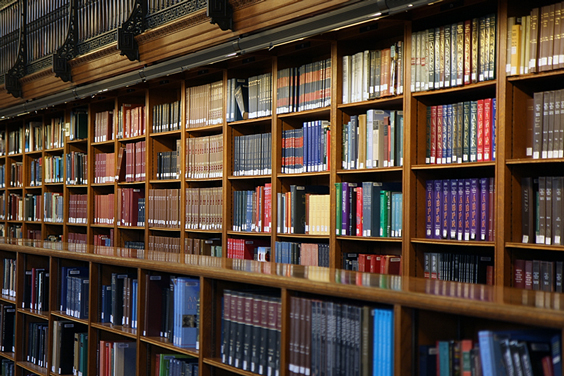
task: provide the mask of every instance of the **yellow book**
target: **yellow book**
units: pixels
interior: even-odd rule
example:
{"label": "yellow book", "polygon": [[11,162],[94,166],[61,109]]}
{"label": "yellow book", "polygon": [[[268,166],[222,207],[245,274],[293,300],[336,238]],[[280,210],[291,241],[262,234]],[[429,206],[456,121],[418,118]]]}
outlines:
{"label": "yellow book", "polygon": [[511,75],[519,74],[520,70],[521,42],[521,28],[520,19],[516,19],[516,24],[512,26],[511,49]]}

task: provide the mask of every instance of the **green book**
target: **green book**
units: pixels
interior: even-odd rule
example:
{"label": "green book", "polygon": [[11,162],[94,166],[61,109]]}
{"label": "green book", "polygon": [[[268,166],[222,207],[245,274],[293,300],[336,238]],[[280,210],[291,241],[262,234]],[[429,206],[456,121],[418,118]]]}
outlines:
{"label": "green book", "polygon": [[391,205],[390,200],[390,191],[383,190],[380,193],[380,237],[390,237],[390,226],[389,222]]}
{"label": "green book", "polygon": [[336,193],[336,217],[335,230],[337,236],[341,235],[342,215],[342,185],[339,181],[339,183],[335,183]]}

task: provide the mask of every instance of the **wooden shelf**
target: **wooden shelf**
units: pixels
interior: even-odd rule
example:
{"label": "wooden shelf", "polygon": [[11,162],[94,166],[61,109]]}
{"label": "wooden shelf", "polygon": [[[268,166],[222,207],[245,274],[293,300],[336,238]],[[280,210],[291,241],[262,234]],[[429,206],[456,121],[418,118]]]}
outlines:
{"label": "wooden shelf", "polygon": [[478,241],[480,240],[472,241],[464,241],[441,239],[414,238],[411,239],[412,243],[427,244],[459,246],[466,246],[489,247],[494,247],[495,243],[491,241]]}
{"label": "wooden shelf", "polygon": [[150,344],[157,346],[161,348],[169,350],[174,352],[192,356],[193,357],[199,357],[199,354],[198,350],[194,349],[181,348],[173,345],[166,338],[158,337],[151,337],[141,336],[141,341]]}

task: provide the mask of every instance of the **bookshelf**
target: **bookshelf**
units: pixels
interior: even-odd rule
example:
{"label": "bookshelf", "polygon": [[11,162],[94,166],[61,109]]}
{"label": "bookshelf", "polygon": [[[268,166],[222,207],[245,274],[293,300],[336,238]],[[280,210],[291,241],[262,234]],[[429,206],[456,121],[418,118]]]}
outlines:
{"label": "bookshelf", "polygon": [[[386,374],[414,374],[420,365],[420,346],[470,338],[477,342],[481,330],[548,328],[563,336],[559,293],[561,240],[523,242],[525,213],[523,202],[524,182],[531,178],[530,198],[539,192],[534,179],[557,185],[562,181],[554,178],[562,158],[558,155],[534,158],[526,150],[534,147],[534,101],[540,96],[558,98],[560,69],[511,75],[506,73],[509,18],[531,13],[531,6],[522,1],[514,8],[502,0],[497,3],[477,1],[433,5],[294,42],[130,86],[0,123],[0,131],[7,146],[0,156],[6,183],[0,190],[7,214],[0,221],[6,239],[0,254],[18,259],[18,295],[0,300],[17,304],[16,326],[23,334],[47,324],[49,365],[53,356],[52,334],[59,321],[69,320],[88,336],[88,373],[97,373],[96,352],[100,345],[133,350],[138,374],[152,373],[164,354],[194,357],[200,373],[241,374],[258,373],[222,358],[221,329],[226,320],[247,325],[242,318],[221,313],[226,294],[276,297],[280,303],[280,348],[271,365],[283,376],[296,373],[298,329],[295,319],[297,306],[324,308],[335,303],[357,317],[357,308],[380,308],[394,314],[390,329],[395,357]],[[177,277],[196,277],[200,295],[199,348],[179,348],[162,333],[142,334],[148,322],[148,283],[152,277],[167,286]],[[459,49],[448,58],[458,63],[449,83],[443,66],[442,88],[430,83],[425,44],[448,30],[452,38],[474,22],[484,30],[474,42],[479,50],[494,44],[496,53],[483,55],[484,63],[466,83]],[[63,268],[88,268],[89,318],[77,318],[59,309]],[[137,327],[102,321],[102,290],[121,272],[131,289],[128,314],[137,316]],[[50,269],[49,306],[43,313],[21,309],[25,272],[32,268]],[[528,267],[553,273],[551,281],[520,290],[516,277]],[[16,367],[41,374],[54,373],[26,360],[27,339],[5,358],[15,360]],[[442,333],[438,324],[424,325],[436,316],[446,327]],[[554,219],[550,231],[563,228]]]}

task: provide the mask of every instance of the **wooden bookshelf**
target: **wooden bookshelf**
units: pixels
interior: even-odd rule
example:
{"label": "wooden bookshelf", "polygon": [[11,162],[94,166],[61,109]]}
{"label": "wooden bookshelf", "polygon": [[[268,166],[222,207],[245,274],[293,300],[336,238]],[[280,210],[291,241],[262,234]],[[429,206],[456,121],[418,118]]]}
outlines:
{"label": "wooden bookshelf", "polygon": [[[252,374],[221,361],[221,310],[224,290],[244,290],[247,284],[259,292],[275,293],[281,303],[280,376],[294,376],[287,366],[291,356],[291,299],[300,298],[382,307],[393,310],[394,376],[417,373],[419,345],[471,337],[476,341],[480,329],[552,328],[563,333],[562,298],[560,293],[515,289],[515,260],[560,261],[563,245],[522,243],[522,179],[558,175],[562,157],[533,158],[526,154],[531,140],[530,107],[536,93],[561,90],[562,69],[511,76],[507,75],[508,19],[530,13],[533,5],[525,2],[471,0],[442,2],[308,38],[151,80],[0,122],[0,132],[6,146],[0,164],[5,170],[5,186],[0,189],[6,209],[0,221],[0,257],[18,259],[17,296],[0,296],[0,302],[17,306],[16,328],[27,334],[29,322],[47,322],[50,343],[54,320],[70,320],[88,331],[89,373],[96,374],[96,347],[99,341],[133,340],[137,346],[137,374],[152,374],[156,354],[169,352],[196,357],[202,374]],[[425,91],[412,90],[411,82],[422,75],[413,70],[418,33],[494,14],[496,32],[489,37],[496,50],[491,63],[492,78]],[[477,102],[490,98],[495,100],[495,157],[454,163],[429,163],[430,112],[432,107]],[[146,336],[141,332],[147,303],[142,279],[151,273],[194,277],[200,280],[200,349],[179,349],[163,337]],[[458,239],[447,233],[428,234],[427,182],[486,177],[496,193],[488,196],[489,216],[487,240]],[[399,211],[388,214],[400,217],[398,236],[360,235],[340,234],[338,191],[344,182],[361,185],[365,182],[382,182],[402,193]],[[344,128],[370,110],[383,110],[397,117],[396,148],[402,148],[393,164],[358,168],[343,167],[343,157],[352,143]],[[344,104],[347,58],[362,55],[366,50],[383,51],[392,47],[403,53],[395,71],[395,90],[380,97],[361,96]],[[138,280],[138,329],[99,322],[101,287],[122,268]],[[323,234],[292,233],[290,203],[284,208],[282,198],[298,186],[322,186],[327,188],[329,226]],[[288,141],[318,120],[329,134],[325,167],[298,173],[285,158],[296,158]],[[62,265],[89,267],[89,318],[77,319],[58,309]],[[317,90],[328,98],[299,110],[280,113],[286,93],[278,88],[290,69],[308,66],[320,75]],[[488,284],[461,284],[453,266],[444,268],[453,282],[426,279],[433,255],[440,261],[444,255],[488,260]],[[49,307],[41,312],[22,307],[25,270],[39,268],[50,269]],[[328,247],[327,267],[282,264],[281,243],[313,243]],[[352,265],[358,266],[358,255],[401,257],[401,274],[392,276],[342,270]],[[185,149],[190,142],[211,150],[206,138],[221,139],[222,145],[213,162],[222,165],[220,176],[188,176],[188,165],[204,175],[211,158],[191,161]],[[235,211],[266,205],[260,189],[269,185],[271,226],[262,230],[249,229],[265,219],[244,215],[245,229],[235,230]],[[269,249],[269,263],[227,257],[233,240],[257,244]],[[14,360],[18,368],[44,375],[55,373],[25,360],[27,339],[16,339],[16,352],[1,352],[0,357]],[[87,184],[69,182],[69,164],[65,158],[72,153],[87,154]],[[10,148],[11,137],[23,134],[31,122],[42,131],[42,147]],[[203,202],[187,205],[190,189],[221,189],[221,197],[211,204],[214,213],[205,211]],[[31,198],[39,201],[37,219],[9,216],[10,202]],[[68,131],[74,111],[87,111],[87,138],[70,140]],[[85,194],[80,223],[70,220],[71,197]],[[266,165],[236,168],[239,156],[257,158],[260,150]],[[42,184],[32,184],[31,163],[42,159]],[[237,79],[247,79],[249,98],[236,97]],[[59,196],[63,205],[46,208],[44,201],[50,195]],[[235,202],[235,192],[247,191],[254,201]],[[111,168],[102,175],[97,157],[105,155]],[[57,170],[61,180],[45,181],[46,169]],[[235,114],[246,99],[250,118]],[[54,221],[44,217],[47,210],[63,211]],[[144,211],[144,222],[125,224],[126,218],[136,218]],[[206,226],[211,215],[222,218],[221,225]],[[62,157],[60,167],[52,168],[46,161]],[[118,156],[123,148],[126,161],[120,166]],[[122,165],[126,170],[126,179],[118,178]],[[551,4],[551,0],[543,0],[534,7]],[[330,87],[321,85],[323,73]],[[270,143],[263,142],[265,134],[270,134]],[[32,234],[38,242],[23,239]],[[14,176],[21,163],[21,177]],[[200,223],[188,228],[195,217]],[[98,135],[106,127],[106,139]],[[444,207],[437,207],[442,220]],[[93,79],[104,76],[96,70]],[[281,221],[289,221],[285,232]],[[73,239],[84,244],[68,244]]]}

